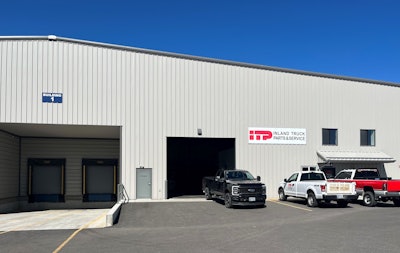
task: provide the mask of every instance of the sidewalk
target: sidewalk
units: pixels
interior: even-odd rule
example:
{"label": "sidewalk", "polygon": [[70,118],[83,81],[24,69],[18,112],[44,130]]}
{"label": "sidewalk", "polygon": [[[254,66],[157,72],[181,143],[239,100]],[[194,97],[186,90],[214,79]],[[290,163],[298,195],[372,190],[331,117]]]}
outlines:
{"label": "sidewalk", "polygon": [[106,215],[109,209],[73,209],[71,210],[52,210],[38,211],[4,214],[0,214],[0,234],[13,231],[40,230],[48,230],[71,229],[78,229],[84,226],[88,228],[102,228],[106,227]]}

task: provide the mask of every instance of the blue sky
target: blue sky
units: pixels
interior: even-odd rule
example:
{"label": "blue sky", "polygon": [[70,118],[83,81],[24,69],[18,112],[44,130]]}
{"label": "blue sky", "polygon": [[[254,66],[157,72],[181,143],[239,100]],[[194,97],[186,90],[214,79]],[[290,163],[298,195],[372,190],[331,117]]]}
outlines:
{"label": "blue sky", "polygon": [[21,35],[47,35],[52,34],[63,37],[115,44],[199,56],[301,70],[400,83],[400,1],[394,0],[260,0],[145,0],[141,1],[131,0],[64,0],[2,0],[0,7],[0,36]]}

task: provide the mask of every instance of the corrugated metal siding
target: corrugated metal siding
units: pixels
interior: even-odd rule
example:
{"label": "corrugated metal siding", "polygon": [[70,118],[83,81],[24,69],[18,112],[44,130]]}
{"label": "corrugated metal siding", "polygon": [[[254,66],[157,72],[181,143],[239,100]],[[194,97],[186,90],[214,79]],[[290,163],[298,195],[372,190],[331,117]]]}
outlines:
{"label": "corrugated metal siding", "polygon": [[0,199],[7,198],[17,197],[19,193],[18,191],[19,183],[19,138],[9,134],[0,131],[0,194]]}
{"label": "corrugated metal siding", "polygon": [[[21,153],[21,182],[27,182],[28,165],[27,164],[28,158],[37,158],[48,159],[52,158],[57,159],[66,159],[65,176],[65,194],[68,196],[82,196],[82,158],[105,159],[119,159],[119,141],[117,140],[72,139],[32,138],[22,138],[21,143],[22,148]],[[21,195],[26,196],[28,191],[26,183],[21,183]]]}
{"label": "corrugated metal siding", "polygon": [[[400,119],[395,116],[400,104],[400,87],[284,72],[161,55],[154,55],[135,51],[121,50],[62,41],[24,40],[12,41],[1,40],[0,45],[0,122],[60,124],[116,125],[121,126],[121,156],[122,180],[131,198],[135,198],[135,168],[142,166],[153,169],[153,199],[165,198],[166,160],[166,137],[197,137],[197,127],[203,130],[203,137],[236,138],[236,166],[260,175],[267,184],[270,197],[277,197],[276,189],[280,181],[302,165],[316,164],[317,160],[316,150],[360,149],[359,136],[360,129],[376,129],[376,147],[366,147],[383,151],[397,159],[396,163],[387,165],[388,175],[399,178],[400,138],[396,131],[400,128]],[[307,145],[249,145],[247,139],[247,127],[307,128]],[[322,128],[337,128],[339,132],[338,147],[322,146]],[[45,91],[63,93],[64,104],[41,104],[41,93]]]}
{"label": "corrugated metal siding", "polygon": [[[121,120],[121,105],[124,101],[120,84],[122,53],[116,50],[104,49],[69,43],[50,43],[46,41],[0,41],[0,69],[1,87],[0,118],[1,122],[8,122],[58,124],[119,125]],[[42,92],[56,92],[63,93],[63,104],[58,104],[41,103]]]}

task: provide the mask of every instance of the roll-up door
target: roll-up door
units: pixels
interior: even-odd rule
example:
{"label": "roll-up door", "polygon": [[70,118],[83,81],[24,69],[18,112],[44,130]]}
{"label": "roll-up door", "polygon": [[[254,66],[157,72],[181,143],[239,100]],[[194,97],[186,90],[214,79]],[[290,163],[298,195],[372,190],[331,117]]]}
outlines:
{"label": "roll-up door", "polygon": [[28,185],[29,183],[28,192],[29,202],[64,202],[64,195],[65,187],[64,183],[65,167],[65,159],[28,159]]}
{"label": "roll-up door", "polygon": [[83,190],[83,200],[89,202],[112,201],[116,201],[117,191],[117,171],[118,159],[82,159]]}

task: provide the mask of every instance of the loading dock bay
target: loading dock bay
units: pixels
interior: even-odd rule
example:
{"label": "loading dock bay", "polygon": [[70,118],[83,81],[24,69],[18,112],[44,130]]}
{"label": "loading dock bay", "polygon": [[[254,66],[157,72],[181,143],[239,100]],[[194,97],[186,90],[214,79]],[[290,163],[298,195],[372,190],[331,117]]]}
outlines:
{"label": "loading dock bay", "polygon": [[[122,209],[119,221],[114,227],[98,229],[85,229],[74,235],[72,239],[61,248],[60,252],[189,252],[266,252],[334,252],[398,252],[400,245],[397,232],[400,225],[399,216],[400,210],[387,203],[374,208],[365,207],[358,204],[351,204],[346,208],[337,208],[334,204],[319,208],[307,208],[302,200],[291,200],[284,203],[289,205],[283,205],[279,202],[267,201],[267,208],[245,208],[227,209],[223,205],[213,201],[181,202],[170,201],[133,203],[125,204]],[[47,252],[52,252],[77,230],[12,231],[0,235],[0,243],[4,252],[20,252],[24,251]]]}

